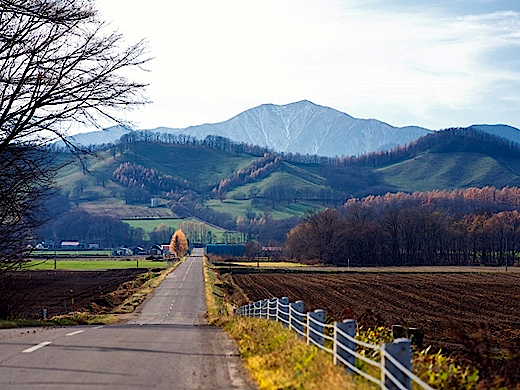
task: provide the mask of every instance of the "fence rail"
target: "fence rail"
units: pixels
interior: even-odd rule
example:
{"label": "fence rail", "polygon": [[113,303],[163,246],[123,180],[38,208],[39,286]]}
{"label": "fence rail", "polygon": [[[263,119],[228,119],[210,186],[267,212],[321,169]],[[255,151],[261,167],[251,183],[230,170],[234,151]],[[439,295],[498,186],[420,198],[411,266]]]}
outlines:
{"label": "fence rail", "polygon": [[[264,318],[281,322],[283,326],[295,331],[300,337],[305,339],[308,345],[314,345],[325,352],[332,353],[334,364],[343,364],[348,373],[360,375],[384,389],[393,390],[410,390],[413,381],[422,389],[434,390],[411,371],[411,341],[406,338],[398,338],[392,343],[378,345],[366,343],[356,339],[356,322],[352,320],[343,320],[332,325],[325,323],[325,312],[321,309],[305,313],[303,301],[291,303],[287,297],[262,300],[235,309],[234,314],[249,317]],[[379,352],[381,361],[376,361],[356,352],[356,345]],[[356,366],[356,358],[373,367],[375,372],[367,373]]]}

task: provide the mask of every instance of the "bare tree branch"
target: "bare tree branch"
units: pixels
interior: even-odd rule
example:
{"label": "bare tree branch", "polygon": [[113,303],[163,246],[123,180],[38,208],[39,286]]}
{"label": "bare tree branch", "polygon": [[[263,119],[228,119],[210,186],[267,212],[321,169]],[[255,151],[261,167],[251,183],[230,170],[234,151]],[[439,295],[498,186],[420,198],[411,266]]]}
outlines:
{"label": "bare tree branch", "polygon": [[107,32],[107,26],[98,18],[97,13],[88,2],[77,0],[35,0],[31,1],[13,0],[0,0],[0,154],[11,143],[33,139],[35,133],[48,139],[64,138],[66,134],[61,130],[64,122],[76,122],[96,125],[101,118],[123,123],[117,116],[118,111],[147,103],[143,93],[146,84],[129,80],[125,76],[131,69],[140,69],[149,59],[146,55],[146,41],[124,47],[122,36],[116,32]]}

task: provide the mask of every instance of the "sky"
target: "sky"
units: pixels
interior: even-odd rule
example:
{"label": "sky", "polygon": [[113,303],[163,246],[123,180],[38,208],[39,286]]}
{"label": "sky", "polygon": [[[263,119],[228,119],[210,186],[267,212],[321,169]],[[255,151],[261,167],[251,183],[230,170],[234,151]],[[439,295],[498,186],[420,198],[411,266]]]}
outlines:
{"label": "sky", "polygon": [[374,118],[395,126],[417,125],[431,129],[437,129],[475,124],[507,124],[520,128],[520,2],[515,0],[430,0],[426,2],[410,0],[164,0],[96,0],[102,18],[124,35],[129,44],[146,38],[152,60],[146,66],[148,72],[134,74],[137,80],[148,82],[147,97],[153,102],[125,115],[135,128],[150,129],[161,126],[177,128],[224,121],[250,108],[266,103],[283,104],[304,100],[339,110],[357,118]]}

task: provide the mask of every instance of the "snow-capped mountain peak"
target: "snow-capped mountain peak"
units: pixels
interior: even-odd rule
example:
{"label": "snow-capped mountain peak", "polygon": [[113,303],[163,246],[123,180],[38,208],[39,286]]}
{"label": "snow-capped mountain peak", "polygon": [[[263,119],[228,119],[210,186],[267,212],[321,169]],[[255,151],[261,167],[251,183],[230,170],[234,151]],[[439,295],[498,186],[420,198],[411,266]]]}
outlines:
{"label": "snow-capped mountain peak", "polygon": [[[358,119],[337,110],[305,100],[285,105],[265,104],[247,110],[226,121],[212,124],[205,124],[179,129],[161,127],[150,131],[165,133],[186,134],[202,139],[209,135],[215,135],[225,137],[237,142],[242,142],[267,147],[276,151],[328,156],[357,155],[406,144],[432,131],[416,126],[396,127],[374,119]],[[86,145],[114,142],[131,129],[117,126],[103,131],[80,134],[71,137],[71,141]],[[496,133],[520,143],[520,130],[506,126],[478,125],[479,130]],[[519,139],[512,139],[512,134]]]}

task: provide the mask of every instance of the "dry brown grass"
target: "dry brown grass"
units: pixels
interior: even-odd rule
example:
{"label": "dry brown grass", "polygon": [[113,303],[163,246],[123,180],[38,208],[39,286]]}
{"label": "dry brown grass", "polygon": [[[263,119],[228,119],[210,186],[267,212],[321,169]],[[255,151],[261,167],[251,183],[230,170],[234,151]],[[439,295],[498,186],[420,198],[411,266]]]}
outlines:
{"label": "dry brown grass", "polygon": [[329,390],[342,389],[369,389],[367,385],[346,374],[344,368],[333,364],[331,355],[319,350],[315,346],[310,347],[293,332],[284,328],[278,322],[262,319],[255,319],[240,317],[233,317],[224,323],[223,327],[236,341],[248,368],[261,389],[325,389]]}

